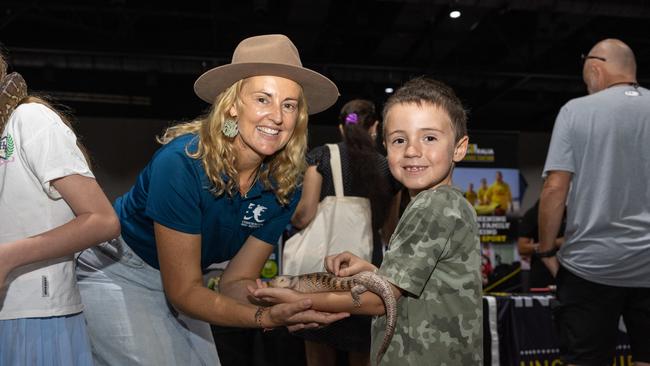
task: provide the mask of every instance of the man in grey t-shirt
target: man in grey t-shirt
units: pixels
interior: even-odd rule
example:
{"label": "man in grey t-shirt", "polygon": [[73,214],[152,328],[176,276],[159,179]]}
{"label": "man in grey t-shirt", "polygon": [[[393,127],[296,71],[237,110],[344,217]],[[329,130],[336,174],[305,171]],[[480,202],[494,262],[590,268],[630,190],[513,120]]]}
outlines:
{"label": "man in grey t-shirt", "polygon": [[[565,364],[611,365],[615,350],[619,317],[623,316],[630,338],[635,365],[650,365],[650,161],[650,91],[638,85],[636,78],[636,62],[632,50],[622,41],[607,38],[595,45],[584,59],[583,77],[590,95],[572,100],[563,106],[557,117],[544,170],[545,180],[540,202],[538,255],[556,278],[558,306],[554,313],[560,332],[561,353]],[[567,206],[566,241],[557,254],[553,243],[558,233],[565,201]]]}

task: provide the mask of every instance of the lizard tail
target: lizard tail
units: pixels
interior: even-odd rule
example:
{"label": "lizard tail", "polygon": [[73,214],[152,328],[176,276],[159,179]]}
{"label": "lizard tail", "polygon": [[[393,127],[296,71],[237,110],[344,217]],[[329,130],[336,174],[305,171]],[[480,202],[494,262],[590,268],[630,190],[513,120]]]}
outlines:
{"label": "lizard tail", "polygon": [[[388,348],[395,331],[396,325],[396,312],[386,311],[386,320],[387,324],[385,333],[380,347],[377,354],[376,364],[379,365],[380,362]],[[386,309],[396,309],[396,299],[392,296],[387,296],[384,300]]]}

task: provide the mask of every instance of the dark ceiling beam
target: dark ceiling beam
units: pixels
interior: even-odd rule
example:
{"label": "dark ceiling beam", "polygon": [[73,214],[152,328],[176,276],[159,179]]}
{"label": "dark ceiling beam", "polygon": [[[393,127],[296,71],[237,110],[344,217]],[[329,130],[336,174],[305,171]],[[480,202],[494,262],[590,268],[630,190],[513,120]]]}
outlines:
{"label": "dark ceiling beam", "polygon": [[32,18],[38,23],[43,24],[47,24],[59,27],[62,29],[73,29],[76,31],[83,32],[87,34],[92,34],[99,37],[114,38],[115,34],[113,30],[102,28],[104,27],[89,26],[85,23],[82,22],[83,17],[54,17],[50,14],[44,13],[30,13],[23,16],[27,17],[28,16]]}
{"label": "dark ceiling beam", "polygon": [[211,2],[210,10],[209,14],[211,19],[210,33],[210,40],[214,48],[218,47],[222,27],[219,21],[219,13],[218,4],[215,2]]}
{"label": "dark ceiling beam", "polygon": [[[501,11],[515,10],[534,11],[546,11],[582,15],[596,15],[636,18],[645,18],[650,17],[650,4],[646,1],[634,1],[626,0],[614,2],[610,1],[585,0],[454,0],[454,5],[461,7],[486,8],[501,9]],[[208,8],[201,11],[200,7],[195,11],[168,10],[162,7],[145,7],[106,5],[99,4],[93,5],[84,5],[77,2],[57,2],[39,1],[39,8],[46,11],[59,12],[79,12],[95,14],[106,13],[121,15],[127,14],[151,17],[178,17],[211,20],[212,16]],[[403,3],[429,4],[449,6],[451,0],[378,0],[390,3],[396,2]],[[25,6],[23,1],[11,1],[3,0],[3,7],[8,8],[21,8]]]}
{"label": "dark ceiling beam", "polygon": [[[436,60],[447,60],[451,59],[470,42],[473,35],[475,35],[476,30],[488,17],[494,11],[491,9],[480,9],[479,11],[475,11],[475,17],[471,22],[470,26],[466,28],[463,32],[452,35],[454,41],[451,46],[450,46],[441,49],[436,47]],[[436,33],[435,38],[437,40],[441,40],[440,35]]]}
{"label": "dark ceiling beam", "polygon": [[435,34],[436,29],[442,20],[447,17],[448,10],[448,6],[437,7],[427,6],[426,12],[429,12],[429,19],[425,28],[418,32],[417,38],[410,46],[404,54],[400,63],[409,63],[413,58],[419,49],[424,45],[428,46],[430,51],[434,46],[430,43],[435,37],[431,36]]}
{"label": "dark ceiling beam", "polygon": [[[539,58],[545,55],[553,49],[557,44],[565,41],[576,34],[591,22],[595,18],[591,16],[583,16],[579,17],[569,16],[563,14],[557,15],[556,19],[550,20],[551,15],[547,12],[540,12],[537,16],[538,23],[534,38],[530,41],[534,46],[529,53],[529,58],[530,62],[534,62]],[[550,28],[546,36],[539,30],[543,26],[547,26]],[[521,47],[528,47],[528,43],[522,44]]]}
{"label": "dark ceiling beam", "polygon": [[[104,53],[34,49],[10,49],[10,63],[16,68],[47,68],[73,71],[77,70],[105,72],[136,72],[147,73],[153,71],[162,74],[189,75],[198,75],[208,68],[217,65],[228,63],[230,59],[158,55],[137,55],[122,53]],[[425,74],[433,74],[428,69],[414,67],[410,68],[385,66],[332,64],[310,64],[309,67],[323,72],[335,80],[343,82],[354,82],[383,83],[389,85],[398,85],[413,77]],[[566,75],[535,73],[509,72],[498,72],[470,70],[435,69],[435,76],[443,79],[476,80],[483,78],[490,78],[487,82],[491,88],[498,88],[502,86],[503,80],[514,78],[530,78],[552,80],[579,80],[578,75]]]}
{"label": "dark ceiling beam", "polygon": [[[216,58],[189,56],[159,55],[137,55],[126,53],[106,53],[78,51],[18,48],[11,48],[9,54],[13,67],[51,67],[56,69],[108,71],[146,72],[154,70],[161,73],[196,75],[215,65],[220,65],[231,62],[229,58]],[[400,81],[413,76],[432,73],[425,68],[413,67],[409,68],[388,66],[331,64],[309,64],[310,67],[332,73],[338,73],[347,80],[354,81]],[[545,79],[577,79],[576,75],[563,75],[539,73],[484,71],[441,69],[435,69],[435,75],[460,74],[506,77],[523,77],[527,76]]]}
{"label": "dark ceiling beam", "polygon": [[316,52],[322,46],[324,38],[326,40],[331,39],[331,33],[328,27],[332,22],[334,17],[338,14],[338,9],[334,8],[337,4],[328,0],[320,0],[306,1],[296,0],[291,3],[287,12],[287,18],[292,20],[286,23],[292,26],[284,33],[293,35],[292,38],[296,43],[301,45],[300,52],[303,55]]}
{"label": "dark ceiling beam", "polygon": [[501,25],[497,22],[491,17],[486,17],[486,20],[484,21],[487,25],[493,32],[502,45],[506,48],[507,52],[502,55],[502,58],[506,58],[505,54],[511,59],[515,60],[519,60],[521,65],[527,65],[527,60],[522,49],[518,48],[516,49],[513,47],[514,43],[507,33],[503,31]]}
{"label": "dark ceiling beam", "polygon": [[26,48],[11,48],[9,52],[10,62],[14,67],[48,67],[61,69],[80,70],[111,71],[142,72],[154,71],[172,74],[198,74],[213,66],[229,63],[231,58],[214,58],[165,55],[137,55],[126,53],[107,53],[65,50],[32,49]]}
{"label": "dark ceiling beam", "polygon": [[518,78],[505,84],[501,89],[496,91],[493,95],[483,100],[480,105],[474,107],[473,111],[478,112],[494,103],[512,91],[517,90],[527,83],[531,80],[531,76],[524,76],[526,77]]}
{"label": "dark ceiling beam", "polygon": [[[109,14],[118,16],[129,15],[135,16],[156,17],[184,18],[195,19],[211,20],[212,15],[208,8],[201,10],[200,8],[195,11],[187,11],[167,10],[163,7],[158,6],[152,7],[145,7],[139,8],[132,6],[108,5],[99,4],[87,5],[80,4],[79,2],[51,1],[40,1],[38,5],[39,10],[43,12],[48,12],[56,14],[82,13],[95,15],[100,14]],[[24,7],[24,1],[12,1],[2,0],[3,6],[8,9],[20,8]]]}
{"label": "dark ceiling beam", "polygon": [[11,24],[16,19],[32,10],[39,2],[39,0],[34,0],[28,3],[21,2],[12,7],[5,7],[4,12],[5,16],[0,19],[0,30],[1,30]]}
{"label": "dark ceiling beam", "polygon": [[[385,66],[332,64],[307,64],[310,68],[322,72],[338,82],[373,83],[389,86],[398,86],[408,79],[425,74],[445,81],[456,87],[478,90],[489,90],[496,95],[485,103],[490,103],[513,91],[566,92],[569,87],[577,91],[583,89],[580,75],[574,74],[569,75],[537,72],[507,72],[461,69],[438,69],[434,71],[415,67],[410,68]],[[155,72],[161,74],[197,76],[211,66],[229,63],[230,59],[220,58],[187,57],[160,55],[156,56],[113,53],[98,53],[32,49],[10,49],[10,62],[18,71],[22,68],[58,69],[71,71],[126,72],[146,73]],[[650,77],[639,76],[639,83],[650,84]]]}
{"label": "dark ceiling beam", "polygon": [[[460,7],[496,8],[502,11],[516,10],[531,11],[553,11],[551,12],[596,16],[609,16],[633,18],[645,18],[650,17],[650,4],[646,1],[637,1],[625,0],[614,2],[610,1],[586,0],[563,0],[559,1],[555,0],[454,0],[456,5]],[[448,5],[451,0],[379,0],[386,2],[394,2],[425,3],[429,4]]]}
{"label": "dark ceiling beam", "polygon": [[[498,23],[493,21],[491,17],[485,16],[486,25],[491,29],[508,51],[497,55],[501,61],[497,62],[505,65],[507,61],[519,60],[519,70],[537,70],[538,61],[560,43],[564,42],[590,22],[594,18],[589,16],[580,17],[564,14],[556,14],[552,22],[550,11],[538,11],[535,36],[523,42],[516,42],[503,31]],[[529,74],[523,71],[522,76],[511,79],[503,79],[503,84],[497,87],[495,95],[481,102],[480,106],[475,109],[480,110],[507,96],[510,92],[526,90],[525,84],[535,79]],[[540,27],[548,27],[548,33],[552,33],[552,37],[546,37],[540,31]],[[571,21],[564,22],[560,20],[571,17]],[[562,27],[558,27],[559,23],[567,24]],[[555,89],[562,88],[556,84]],[[577,75],[574,79],[580,79]]]}

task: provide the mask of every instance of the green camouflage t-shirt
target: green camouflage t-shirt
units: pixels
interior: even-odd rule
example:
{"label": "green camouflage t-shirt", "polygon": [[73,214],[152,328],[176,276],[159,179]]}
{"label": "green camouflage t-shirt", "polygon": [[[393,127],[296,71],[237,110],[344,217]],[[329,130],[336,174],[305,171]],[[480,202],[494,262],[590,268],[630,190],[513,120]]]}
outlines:
{"label": "green camouflage t-shirt", "polygon": [[[482,365],[483,352],[482,301],[480,266],[480,245],[475,211],[458,189],[445,185],[432,190],[426,190],[418,194],[407,207],[390,241],[390,246],[378,273],[406,292],[398,301],[396,332],[380,365]],[[372,365],[385,333],[386,318],[382,316],[375,319],[372,326]]]}

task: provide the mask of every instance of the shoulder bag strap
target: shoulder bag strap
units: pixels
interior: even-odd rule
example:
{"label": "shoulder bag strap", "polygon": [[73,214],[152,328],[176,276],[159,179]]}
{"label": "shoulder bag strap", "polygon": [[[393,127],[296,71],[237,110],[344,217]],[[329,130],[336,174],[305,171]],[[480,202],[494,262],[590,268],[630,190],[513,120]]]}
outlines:
{"label": "shoulder bag strap", "polygon": [[340,155],[338,145],[334,144],[326,144],[330,151],[330,163],[332,174],[335,191],[336,197],[344,197],[344,192],[342,178],[342,173]]}

